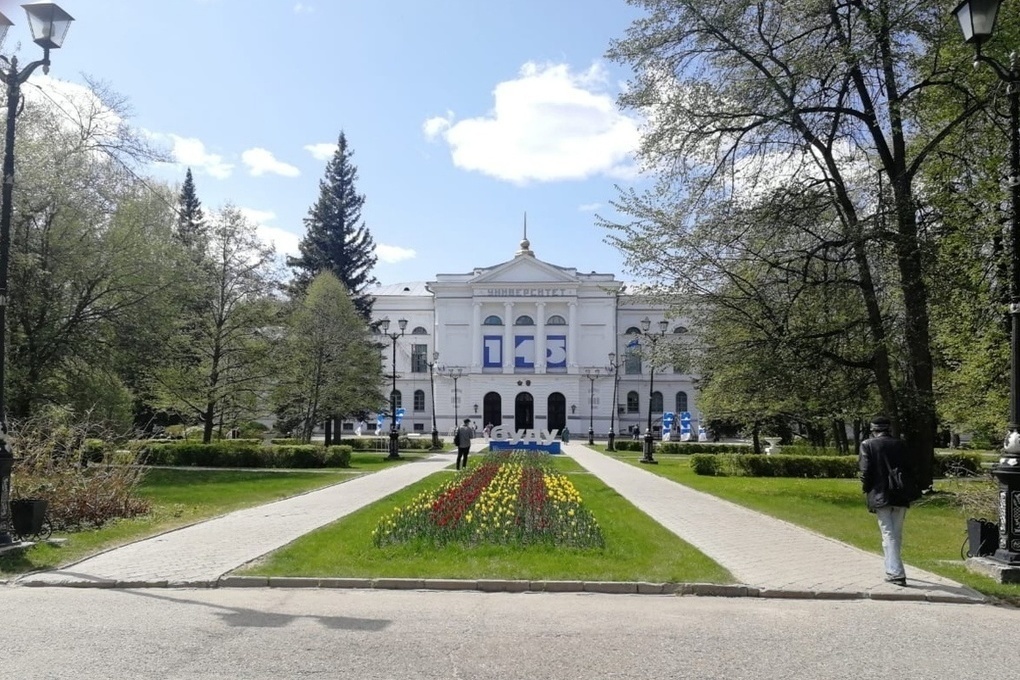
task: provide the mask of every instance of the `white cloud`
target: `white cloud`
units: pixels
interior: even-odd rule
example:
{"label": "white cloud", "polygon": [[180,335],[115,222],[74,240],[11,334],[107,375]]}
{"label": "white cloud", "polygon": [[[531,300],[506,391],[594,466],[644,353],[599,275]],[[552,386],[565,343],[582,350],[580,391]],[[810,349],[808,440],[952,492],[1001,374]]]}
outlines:
{"label": "white cloud", "polygon": [[273,245],[278,256],[284,257],[288,255],[295,256],[300,255],[298,246],[301,237],[293,233],[266,223],[276,219],[276,213],[268,211],[242,207],[238,209],[245,218],[256,225],[256,231],[262,241]]}
{"label": "white cloud", "polygon": [[310,144],[303,147],[306,150],[317,160],[328,160],[332,158],[339,146],[335,143],[317,143],[315,144]]}
{"label": "white cloud", "polygon": [[380,261],[388,264],[392,264],[415,258],[417,254],[415,250],[396,246],[381,244],[376,244],[375,253]]}
{"label": "white cloud", "polygon": [[184,137],[174,134],[168,134],[172,144],[172,156],[177,163],[191,168],[196,171],[203,172],[217,179],[227,179],[232,173],[234,165],[224,161],[222,156],[208,152],[203,142],[196,138]]}
{"label": "white cloud", "polygon": [[593,212],[599,209],[603,204],[596,202],[594,203],[583,204],[578,206],[578,211],[583,212]]}
{"label": "white cloud", "polygon": [[529,62],[522,67],[517,78],[500,83],[494,88],[494,108],[485,116],[454,122],[452,113],[424,121],[423,131],[428,138],[442,137],[450,147],[454,165],[465,170],[478,172],[515,183],[580,179],[600,174],[620,178],[636,177],[634,155],[639,143],[639,120],[622,114],[616,107],[614,95],[606,91],[607,81],[605,70],[597,63],[585,71],[573,72],[567,64],[537,64]]}
{"label": "white cloud", "polygon": [[311,5],[300,2],[296,2],[293,8],[294,13],[299,14],[309,14],[315,12],[315,7]]}
{"label": "white cloud", "polygon": [[287,177],[295,177],[300,175],[299,169],[293,165],[277,160],[271,152],[265,149],[256,147],[243,152],[241,158],[252,176],[260,176],[266,174],[275,174]]}

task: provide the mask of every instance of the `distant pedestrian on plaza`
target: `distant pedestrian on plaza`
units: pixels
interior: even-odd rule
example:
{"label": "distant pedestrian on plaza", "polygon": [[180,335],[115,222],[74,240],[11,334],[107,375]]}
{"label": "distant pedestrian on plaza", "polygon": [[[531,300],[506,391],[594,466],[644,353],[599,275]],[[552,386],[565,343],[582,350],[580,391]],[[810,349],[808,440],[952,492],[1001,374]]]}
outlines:
{"label": "distant pedestrian on plaza", "polygon": [[881,534],[885,563],[886,581],[901,586],[906,586],[906,577],[901,555],[903,526],[907,509],[920,496],[916,473],[906,444],[898,438],[892,436],[890,419],[877,414],[872,420],[870,427],[872,436],[861,444],[859,462],[863,490],[866,496],[868,510],[876,514]]}
{"label": "distant pedestrian on plaza", "polygon": [[460,470],[463,466],[466,470],[468,455],[470,448],[473,431],[470,425],[470,419],[465,418],[462,427],[458,428],[454,440],[458,450],[456,462],[456,469]]}

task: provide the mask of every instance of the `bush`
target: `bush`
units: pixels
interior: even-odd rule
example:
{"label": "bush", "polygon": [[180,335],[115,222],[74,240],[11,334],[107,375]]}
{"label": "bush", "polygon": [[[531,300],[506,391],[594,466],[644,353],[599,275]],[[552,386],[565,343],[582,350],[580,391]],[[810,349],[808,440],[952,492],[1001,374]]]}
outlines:
{"label": "bush", "polygon": [[132,443],[140,462],[145,465],[239,468],[292,468],[299,469],[333,467],[350,467],[351,446],[332,446],[327,448],[319,445],[308,444],[267,446],[243,440],[223,440],[207,444],[183,441],[159,442],[138,441]]}
{"label": "bush", "polygon": [[975,476],[983,473],[982,466],[982,456],[977,453],[955,451],[948,453],[937,453],[934,472],[934,476],[944,478],[950,477]]}
{"label": "bush", "polygon": [[715,455],[699,454],[691,457],[691,465],[696,474],[715,476],[793,477],[808,478],[856,478],[858,473],[857,458],[848,456],[804,456],[782,455],[773,456],[755,455],[737,455],[729,454]]}

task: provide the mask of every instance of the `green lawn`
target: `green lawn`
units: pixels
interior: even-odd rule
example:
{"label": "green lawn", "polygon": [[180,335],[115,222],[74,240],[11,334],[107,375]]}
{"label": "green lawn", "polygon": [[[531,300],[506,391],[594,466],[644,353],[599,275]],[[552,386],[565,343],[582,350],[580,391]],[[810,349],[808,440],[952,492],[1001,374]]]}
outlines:
{"label": "green lawn", "polygon": [[381,518],[424,491],[449,481],[449,472],[437,474],[300,539],[238,573],[274,576],[459,578],[474,579],[495,578],[541,580],[622,580],[664,582],[732,582],[732,578],[725,570],[646,516],[567,457],[552,457],[554,467],[570,478],[601,525],[606,539],[606,548],[584,550],[547,547],[466,546],[450,545],[439,547],[410,545],[375,547],[371,535]]}
{"label": "green lawn", "polygon": [[[871,552],[881,554],[881,541],[874,515],[867,512],[858,480],[733,477],[712,477],[696,475],[689,466],[689,456],[656,455],[659,465],[640,465],[641,453],[617,452],[610,455],[693,488],[804,527]],[[990,494],[994,492],[991,484],[978,481],[939,480],[935,483],[937,493],[914,505],[908,513],[904,531],[904,561],[910,564],[968,585],[984,593],[1020,601],[1020,584],[999,584],[987,577],[967,571],[959,553],[966,536],[966,519],[975,515],[961,507],[961,501],[976,493],[983,483]]]}
{"label": "green lawn", "polygon": [[103,550],[238,509],[277,500],[351,479],[361,473],[349,471],[272,471],[260,472],[229,470],[193,470],[181,469],[155,469],[148,471],[139,489],[139,495],[152,502],[152,512],[144,517],[114,521],[101,528],[54,535],[68,539],[62,545],[38,544],[26,550],[0,555],[0,574],[11,574],[52,568],[75,561]]}

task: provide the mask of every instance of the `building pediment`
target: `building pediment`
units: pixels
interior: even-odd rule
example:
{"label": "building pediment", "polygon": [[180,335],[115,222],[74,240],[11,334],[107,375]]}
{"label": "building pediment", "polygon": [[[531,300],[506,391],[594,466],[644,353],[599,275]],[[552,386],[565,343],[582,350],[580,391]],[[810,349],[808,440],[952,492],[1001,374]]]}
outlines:
{"label": "building pediment", "polygon": [[567,270],[541,261],[531,256],[523,255],[501,264],[481,271],[468,282],[475,287],[505,287],[518,284],[559,284],[576,286],[579,282],[578,278],[573,270]]}

